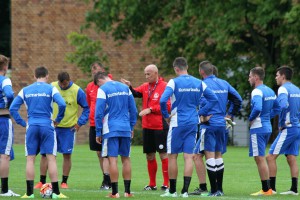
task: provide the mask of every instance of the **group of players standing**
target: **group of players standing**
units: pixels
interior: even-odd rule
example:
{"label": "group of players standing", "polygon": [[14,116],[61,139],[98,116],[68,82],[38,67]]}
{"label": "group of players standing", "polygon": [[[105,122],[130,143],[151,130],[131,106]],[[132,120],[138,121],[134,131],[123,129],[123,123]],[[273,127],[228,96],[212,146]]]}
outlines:
{"label": "group of players standing", "polygon": [[[132,88],[130,81],[122,79],[122,82],[129,86],[134,96],[143,98],[143,108],[139,114],[142,118],[144,150],[147,156],[149,180],[149,184],[145,186],[144,190],[157,190],[155,177],[157,169],[157,164],[155,158],[155,151],[159,152],[162,163],[164,182],[161,189],[168,188],[162,197],[177,197],[176,182],[178,172],[177,161],[178,153],[184,153],[184,184],[179,196],[184,197],[202,193],[209,196],[224,196],[223,185],[224,164],[222,154],[226,152],[226,148],[228,133],[226,129],[226,120],[231,120],[237,114],[241,107],[242,99],[236,90],[227,82],[217,77],[217,68],[208,61],[204,61],[199,64],[199,73],[202,77],[203,81],[188,75],[188,65],[185,58],[179,57],[174,60],[173,67],[177,77],[166,83],[158,76],[158,68],[154,65],[150,65],[145,68],[145,75],[148,82],[136,88]],[[291,171],[292,186],[289,190],[279,194],[286,195],[298,195],[298,169],[296,158],[299,150],[300,136],[299,127],[300,93],[299,88],[291,83],[293,72],[291,68],[284,66],[277,69],[276,80],[279,89],[277,98],[273,90],[263,84],[265,73],[263,68],[257,67],[251,69],[248,81],[254,89],[251,95],[251,113],[249,117],[250,129],[249,156],[254,158],[257,164],[262,185],[262,189],[258,192],[251,194],[255,196],[276,194],[275,184],[277,171],[276,158],[281,154],[285,154]],[[279,114],[279,133],[271,147],[266,161],[265,154],[266,146],[272,132],[271,119]],[[199,187],[194,192],[188,193],[193,167],[193,158],[199,180]],[[208,174],[211,190],[207,192],[205,166]],[[165,173],[165,163],[168,164],[168,178]],[[202,158],[205,154],[206,162],[204,166]],[[199,139],[195,145],[197,131]],[[168,161],[164,156],[167,151]],[[169,177],[169,185],[165,183]],[[199,127],[199,115],[201,123]]]}
{"label": "group of players standing", "polygon": [[[121,156],[125,190],[124,197],[133,197],[130,188],[131,181],[130,146],[134,126],[137,119],[137,110],[133,97],[138,97],[143,99],[142,111],[138,114],[142,116],[143,138],[143,150],[146,155],[150,183],[143,188],[147,190],[157,190],[156,179],[157,165],[155,151],[159,152],[162,164],[163,182],[161,189],[166,191],[160,197],[177,197],[176,186],[178,170],[177,159],[179,153],[184,153],[184,184],[179,196],[187,197],[191,194],[199,194],[207,191],[205,179],[207,169],[211,189],[207,196],[224,196],[223,185],[224,164],[222,155],[226,150],[226,119],[233,119],[241,107],[242,99],[236,90],[227,82],[217,77],[216,68],[208,61],[201,62],[199,66],[199,72],[203,80],[198,79],[188,74],[188,65],[186,59],[182,57],[176,58],[173,63],[173,69],[178,77],[171,79],[167,84],[158,74],[158,68],[154,65],[148,65],[144,71],[147,82],[136,88],[132,87],[130,81],[122,79],[123,84],[113,80],[110,74],[105,73],[101,63],[92,63],[91,68],[94,81],[87,86],[86,93],[70,80],[68,73],[62,71],[58,76],[58,81],[47,85],[48,72],[45,67],[36,67],[35,74],[37,82],[22,89],[14,99],[11,80],[5,77],[8,66],[8,58],[0,56],[0,106],[1,133],[0,137],[1,171],[1,196],[20,196],[8,189],[8,179],[9,159],[13,157],[12,147],[13,135],[10,114],[17,123],[27,128],[25,145],[27,160],[26,171],[27,193],[21,198],[34,198],[33,188],[35,158],[38,153],[42,154],[40,167],[41,172],[40,181],[34,188],[40,188],[46,181],[46,172],[48,168],[53,190],[52,198],[68,198],[59,191],[55,156],[57,150],[64,155],[63,172],[61,188],[68,188],[67,181],[71,167],[71,154],[73,150],[76,131],[90,119],[90,149],[97,152],[104,177],[101,189],[113,189],[108,197],[115,198],[120,197],[118,189],[118,177],[117,156]],[[249,156],[254,156],[262,183],[262,190],[251,195],[271,195],[276,193],[275,185],[276,175],[276,159],[279,154],[285,154],[291,170],[292,180],[292,186],[290,190],[280,194],[287,194],[298,195],[297,185],[298,181],[298,169],[296,159],[298,154],[300,137],[299,129],[300,89],[291,83],[292,71],[288,66],[277,69],[276,80],[280,87],[278,91],[278,99],[272,90],[263,84],[264,74],[263,68],[255,67],[249,73],[249,83],[255,88],[251,93],[250,136]],[[270,119],[279,114],[279,134],[270,149],[266,163],[265,154],[266,145],[272,132]],[[192,193],[188,193],[193,168],[194,159],[200,187]],[[26,124],[17,111],[24,102],[29,116]],[[78,105],[84,108],[81,117],[77,117]],[[204,154],[206,159],[205,166],[202,159]],[[52,102],[57,104],[52,111]],[[196,144],[197,131],[198,139]]]}

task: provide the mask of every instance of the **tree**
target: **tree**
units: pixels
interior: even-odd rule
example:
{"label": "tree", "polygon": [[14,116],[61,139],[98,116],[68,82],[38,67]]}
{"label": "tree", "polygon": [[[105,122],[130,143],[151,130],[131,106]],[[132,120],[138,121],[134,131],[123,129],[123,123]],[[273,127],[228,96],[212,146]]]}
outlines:
{"label": "tree", "polygon": [[[300,51],[299,47],[300,33],[300,23],[298,19],[300,12],[300,6],[298,1],[288,0],[213,0],[125,0],[94,0],[92,9],[87,12],[85,28],[93,27],[97,31],[111,34],[116,41],[122,42],[130,37],[138,40],[149,33],[148,45],[152,47],[152,52],[160,61],[160,68],[166,73],[174,73],[170,68],[175,57],[182,56],[186,57],[189,63],[191,74],[198,76],[198,64],[204,59],[209,60],[218,67],[220,77],[228,80],[240,93],[244,99],[249,99],[251,89],[247,80],[250,69],[256,65],[264,66],[267,74],[265,83],[275,89],[277,88],[275,81],[275,69],[282,64],[290,65],[296,69],[300,64]],[[295,83],[299,84],[300,80],[294,79]],[[249,109],[249,105],[245,105],[245,110]],[[296,71],[295,76],[299,76],[299,71]]]}
{"label": "tree", "polygon": [[69,34],[68,35],[68,39],[71,45],[76,47],[75,51],[66,54],[66,59],[68,62],[76,64],[84,73],[89,73],[90,71],[90,64],[94,62],[99,61],[99,57],[101,61],[107,61],[107,57],[104,53],[100,53],[103,51],[102,50],[101,42],[93,40],[87,36],[87,35],[74,32],[73,32]]}
{"label": "tree", "polygon": [[[91,39],[87,35],[80,33],[73,32],[69,34],[68,35],[68,39],[69,43],[73,46],[75,46],[75,50],[74,52],[70,52],[66,54],[66,61],[74,64],[80,68],[84,73],[90,73],[90,67],[91,63],[95,62],[100,60],[102,63],[107,62],[107,56],[102,51],[102,46],[100,41]],[[82,88],[86,88],[87,84],[92,80],[86,79],[77,79],[76,84],[77,84]]]}

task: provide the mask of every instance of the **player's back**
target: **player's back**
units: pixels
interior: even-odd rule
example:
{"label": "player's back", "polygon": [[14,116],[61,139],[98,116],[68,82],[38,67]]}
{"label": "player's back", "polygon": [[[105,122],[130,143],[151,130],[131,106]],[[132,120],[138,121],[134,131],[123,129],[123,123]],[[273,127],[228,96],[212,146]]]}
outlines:
{"label": "player's back", "polygon": [[226,112],[228,99],[228,94],[231,86],[228,82],[222,79],[218,78],[213,75],[211,75],[204,79],[205,84],[206,82],[207,87],[211,89],[217,97],[218,99],[218,103],[210,110],[208,114],[212,116],[209,121],[210,125],[215,126],[225,126],[225,121],[224,117],[226,116]]}
{"label": "player's back", "polygon": [[8,85],[11,85],[11,80],[8,78],[4,76],[0,75],[0,108],[6,108],[7,106],[7,98],[4,94],[3,88]]}
{"label": "player's back", "polygon": [[282,92],[288,95],[288,106],[285,117],[286,119],[285,124],[286,122],[287,127],[295,127],[299,126],[299,119],[300,101],[300,89],[296,86],[290,82],[287,82],[279,88],[278,93],[278,98]]}
{"label": "player's back", "polygon": [[51,118],[53,110],[52,106],[53,102],[53,86],[47,83],[41,82],[36,82],[22,89],[23,93],[23,99],[27,108],[28,116],[28,120],[29,124],[40,124],[47,123],[51,122]]}
{"label": "player's back", "polygon": [[270,124],[270,114],[274,104],[275,99],[276,101],[276,96],[274,91],[272,89],[265,85],[261,85],[257,88],[260,89],[262,92],[262,110],[260,115],[262,122]]}
{"label": "player's back", "polygon": [[109,81],[100,87],[102,91],[103,90],[106,95],[106,105],[107,105],[104,116],[108,116],[108,126],[111,127],[116,126],[115,128],[119,127],[121,131],[124,127],[124,130],[128,129],[129,126],[130,128],[129,104],[130,98],[129,96],[131,93],[128,87],[128,86],[116,81]]}
{"label": "player's back", "polygon": [[271,117],[271,112],[273,108],[274,103],[276,100],[276,96],[274,91],[266,85],[263,84],[258,86],[252,91],[251,96],[251,103],[252,111],[251,115],[252,114],[256,112],[256,109],[258,113],[259,111],[259,115],[254,119],[252,124],[250,128],[250,132],[261,133],[268,133],[272,132],[272,128],[270,119]]}
{"label": "player's back", "polygon": [[199,119],[197,111],[197,107],[198,107],[200,102],[200,98],[203,92],[202,85],[202,81],[192,76],[188,75],[182,75],[178,77],[173,79],[174,83],[173,91],[174,91],[173,95],[171,96],[172,110],[171,114],[176,114],[172,117],[171,121],[176,121],[178,126],[184,125],[197,124],[199,121]]}

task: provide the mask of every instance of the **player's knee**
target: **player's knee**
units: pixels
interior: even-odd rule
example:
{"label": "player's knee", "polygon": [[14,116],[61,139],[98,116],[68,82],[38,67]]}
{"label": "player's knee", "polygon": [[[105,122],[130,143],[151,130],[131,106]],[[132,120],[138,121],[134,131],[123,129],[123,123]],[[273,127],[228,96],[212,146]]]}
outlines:
{"label": "player's knee", "polygon": [[198,161],[202,160],[203,157],[202,154],[193,154],[193,159],[194,161]]}
{"label": "player's knee", "polygon": [[155,153],[147,153],[146,155],[146,159],[151,161],[152,160],[156,159],[155,158]]}
{"label": "player's knee", "polygon": [[266,157],[266,159],[268,163],[273,162],[275,161],[276,157],[270,154],[269,153]]}
{"label": "player's knee", "polygon": [[166,152],[161,152],[163,153],[159,153],[161,161],[162,160],[163,160],[167,158],[168,158],[168,156]]}
{"label": "player's knee", "polygon": [[261,164],[260,163],[264,162],[264,157],[262,156],[254,156],[254,159],[257,164]]}
{"label": "player's knee", "polygon": [[184,160],[193,160],[194,154],[190,154],[184,153]]}
{"label": "player's knee", "polygon": [[65,160],[71,160],[71,154],[63,154],[64,161]]}
{"label": "player's knee", "polygon": [[131,165],[130,158],[128,157],[123,156],[125,157],[123,157],[122,155],[121,159],[123,167],[126,166],[130,166]]}
{"label": "player's knee", "polygon": [[296,157],[292,155],[287,155],[286,158],[288,163],[291,165],[295,163],[296,163]]}
{"label": "player's knee", "polygon": [[0,157],[1,161],[8,162],[9,162],[10,158],[10,156],[5,154],[1,154]]}

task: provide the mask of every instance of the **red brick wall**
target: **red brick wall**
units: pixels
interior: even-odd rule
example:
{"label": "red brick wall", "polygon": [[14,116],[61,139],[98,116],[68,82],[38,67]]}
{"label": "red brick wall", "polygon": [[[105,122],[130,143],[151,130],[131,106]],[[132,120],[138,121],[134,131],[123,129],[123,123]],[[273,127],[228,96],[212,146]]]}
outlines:
{"label": "red brick wall", "polygon": [[[33,77],[34,69],[38,66],[44,65],[49,69],[50,81],[55,81],[57,74],[61,71],[67,71],[75,83],[79,79],[90,79],[90,75],[85,75],[75,66],[70,64],[65,61],[65,54],[74,50],[68,43],[67,36],[71,31],[79,31],[80,27],[84,22],[85,14],[89,6],[76,0],[11,0],[11,6],[12,28],[12,68],[11,77],[14,91],[17,94],[21,88],[30,84],[35,81]],[[122,46],[117,46],[111,37],[103,34],[99,36],[92,31],[87,33],[94,38],[99,38],[102,42],[104,51],[108,56],[110,71],[116,81],[122,77],[131,80],[134,86],[144,82],[143,70],[146,65],[152,63],[154,60],[150,55],[145,43],[146,39],[141,42],[135,42],[131,40],[126,41]],[[15,133],[15,143],[24,143],[24,137],[25,129],[14,123]],[[77,143],[88,143],[88,125],[82,127],[77,135]],[[22,116],[26,116],[25,107],[21,109]]]}

